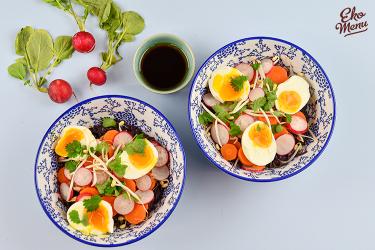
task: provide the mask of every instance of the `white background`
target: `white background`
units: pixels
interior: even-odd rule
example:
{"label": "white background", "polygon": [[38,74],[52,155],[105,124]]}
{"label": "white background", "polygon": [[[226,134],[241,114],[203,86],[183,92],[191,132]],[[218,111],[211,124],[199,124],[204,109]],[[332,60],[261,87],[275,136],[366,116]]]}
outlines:
{"label": "white background", "polygon": [[[86,55],[76,53],[71,60],[65,62],[56,69],[51,78],[63,78],[72,84],[80,100],[103,94],[121,94],[143,99],[162,111],[175,126],[183,141],[187,157],[187,179],[183,195],[175,211],[162,227],[148,237],[123,249],[267,249],[291,250],[296,249],[374,249],[375,211],[374,190],[375,186],[374,141],[375,125],[373,100],[375,91],[374,72],[374,29],[375,25],[373,1],[255,1],[151,0],[125,1],[116,0],[125,9],[138,11],[145,17],[147,27],[134,43],[125,44],[120,48],[125,60],[110,69],[108,83],[91,91],[85,77],[87,68],[100,64],[99,52],[105,48],[105,34],[98,29],[95,18],[88,19],[87,28],[97,38],[97,47],[93,53]],[[188,123],[187,110],[189,87],[175,94],[165,96],[151,93],[138,84],[132,71],[132,58],[137,47],[142,39],[159,32],[168,32],[178,35],[190,43],[195,54],[198,68],[210,54],[231,41],[245,37],[261,35],[278,37],[292,42],[307,50],[319,61],[331,80],[337,101],[337,118],[334,134],[324,153],[311,167],[290,179],[273,183],[252,183],[236,179],[222,172],[209,164],[193,140]],[[49,30],[53,36],[76,33],[77,29],[73,20],[63,12],[37,0],[2,1],[0,22],[2,26],[0,37],[1,50],[0,61],[0,139],[0,201],[0,249],[71,249],[93,249],[66,236],[52,224],[42,210],[36,196],[33,179],[34,160],[38,146],[47,128],[61,113],[74,104],[74,100],[62,105],[53,104],[48,98],[7,75],[6,68],[16,57],[13,46],[16,33],[23,26],[28,25]],[[370,25],[367,32],[345,38],[334,29],[342,8],[357,5],[357,10],[367,12],[365,18]]]}

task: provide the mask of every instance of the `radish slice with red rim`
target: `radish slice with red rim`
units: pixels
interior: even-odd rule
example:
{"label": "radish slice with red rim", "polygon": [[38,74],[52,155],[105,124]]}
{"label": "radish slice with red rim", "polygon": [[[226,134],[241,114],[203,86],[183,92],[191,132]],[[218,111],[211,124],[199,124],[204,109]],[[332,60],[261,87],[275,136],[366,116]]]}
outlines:
{"label": "radish slice with red rim", "polygon": [[128,198],[125,198],[123,194],[121,194],[115,198],[113,206],[114,210],[118,213],[124,215],[128,214],[133,211],[134,207],[135,204],[133,200]]}
{"label": "radish slice with red rim", "polygon": [[152,184],[152,181],[150,177],[151,176],[145,175],[135,180],[137,188],[142,191],[145,191],[150,189]]}
{"label": "radish slice with red rim", "polygon": [[297,115],[292,115],[292,119],[290,123],[287,124],[287,129],[291,132],[295,134],[302,134],[306,133],[308,129],[308,125],[306,120],[303,118]]}
{"label": "radish slice with red rim", "polygon": [[269,58],[266,58],[262,60],[261,63],[264,73],[266,74],[272,69],[273,65],[273,61]]}
{"label": "radish slice with red rim", "polygon": [[160,146],[156,146],[156,150],[158,151],[158,160],[155,166],[158,167],[164,166],[164,165],[168,163],[169,159],[169,154],[168,152],[164,147]]}
{"label": "radish slice with red rim", "polygon": [[243,74],[247,76],[248,76],[248,80],[251,81],[253,79],[254,75],[254,71],[253,67],[249,64],[243,63],[238,64],[235,68],[237,69]]}
{"label": "radish slice with red rim", "polygon": [[295,139],[293,135],[289,134],[284,134],[276,139],[277,150],[277,154],[280,155],[286,155],[290,153],[294,148],[295,144]]}
{"label": "radish slice with red rim", "polygon": [[97,180],[96,179],[96,184],[102,184],[106,182],[108,180],[109,176],[108,174],[101,170],[97,170],[96,172],[96,176]]}
{"label": "radish slice with red rim", "polygon": [[170,171],[168,166],[165,165],[161,167],[156,167],[152,169],[152,174],[155,179],[159,181],[161,181],[167,179],[170,174]]}
{"label": "radish slice with red rim", "polygon": [[60,194],[62,199],[66,201],[69,201],[73,196],[73,192],[72,190],[70,191],[69,185],[65,183],[61,183],[60,186]]}
{"label": "radish slice with red rim", "polygon": [[[229,132],[227,128],[223,125],[218,123],[219,124],[215,125],[215,124],[212,125],[211,130],[211,136],[214,142],[223,145],[229,142]],[[217,129],[216,130],[216,125],[217,127]]]}
{"label": "radish slice with red rim", "polygon": [[138,190],[134,193],[137,194],[140,199],[140,200],[141,201],[136,203],[142,204],[146,204],[150,202],[154,199],[154,192],[152,190],[140,191],[142,190]]}
{"label": "radish slice with red rim", "polygon": [[241,131],[243,131],[250,125],[255,122],[255,118],[247,114],[242,114],[236,119],[234,123],[240,127]]}
{"label": "radish slice with red rim", "polygon": [[85,168],[79,168],[76,172],[74,176],[74,183],[79,186],[85,186],[89,185],[92,181],[93,180],[93,176],[90,170],[89,170]]}
{"label": "radish slice with red rim", "polygon": [[202,97],[202,99],[204,103],[207,107],[211,108],[217,104],[221,103],[216,99],[215,98],[211,93],[208,93],[206,94]]}
{"label": "radish slice with red rim", "polygon": [[64,173],[65,177],[69,180],[71,180],[72,175],[70,171],[66,168],[64,166]]}
{"label": "radish slice with red rim", "polygon": [[257,99],[265,96],[265,93],[263,89],[259,87],[255,87],[257,88],[252,89],[249,94],[249,100],[253,102],[253,101],[257,100]]}
{"label": "radish slice with red rim", "polygon": [[130,133],[126,131],[123,131],[119,133],[114,137],[113,144],[113,145],[116,149],[119,146],[123,146],[127,144],[132,141],[133,137]]}
{"label": "radish slice with red rim", "polygon": [[83,193],[84,194],[79,194],[76,199],[76,203],[77,202],[81,200],[83,201],[83,200],[91,198],[91,195]]}

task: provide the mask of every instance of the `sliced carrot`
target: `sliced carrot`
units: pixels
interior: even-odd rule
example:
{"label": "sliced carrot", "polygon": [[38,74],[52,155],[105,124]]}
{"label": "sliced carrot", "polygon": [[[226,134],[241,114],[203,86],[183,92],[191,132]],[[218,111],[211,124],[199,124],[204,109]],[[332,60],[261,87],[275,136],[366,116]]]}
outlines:
{"label": "sliced carrot", "polygon": [[106,132],[103,136],[103,141],[104,141],[108,142],[112,144],[115,136],[120,132],[116,130],[110,130]]}
{"label": "sliced carrot", "polygon": [[114,196],[102,196],[101,198],[105,201],[106,201],[111,204],[113,213],[113,215],[114,217],[117,213],[114,208],[114,201],[116,197]]}
{"label": "sliced carrot", "polygon": [[221,148],[221,153],[223,157],[225,160],[229,161],[233,160],[237,158],[237,155],[238,151],[235,145],[227,143],[228,144],[224,144]]}
{"label": "sliced carrot", "polygon": [[283,126],[282,125],[282,130],[279,132],[274,134],[274,138],[276,139],[281,136],[285,134],[288,134],[289,133],[287,129]]}
{"label": "sliced carrot", "polygon": [[235,143],[234,144],[238,150],[241,148],[241,143],[238,141]]}
{"label": "sliced carrot", "polygon": [[98,195],[99,193],[96,187],[86,187],[80,190],[80,194],[85,194],[95,196],[93,195]]}
{"label": "sliced carrot", "polygon": [[258,172],[260,172],[264,170],[265,168],[265,166],[256,166],[258,165],[247,166],[243,165],[241,168],[247,171]]}
{"label": "sliced carrot", "polygon": [[269,72],[265,75],[266,77],[271,79],[274,82],[278,84],[285,82],[288,78],[288,74],[286,69],[284,67],[278,66],[273,66]]}
{"label": "sliced carrot", "polygon": [[245,165],[250,166],[255,165],[247,159],[243,151],[242,146],[238,151],[238,157],[240,162]]}
{"label": "sliced carrot", "polygon": [[94,161],[93,157],[89,156],[86,161],[83,165],[83,167],[85,167],[93,164],[93,159]]}
{"label": "sliced carrot", "polygon": [[70,180],[66,177],[64,172],[64,168],[60,168],[58,171],[57,176],[58,181],[61,185],[61,183],[65,183],[69,185],[70,184]]}
{"label": "sliced carrot", "polygon": [[128,179],[124,179],[125,184],[131,191],[135,192],[136,190],[136,184],[134,180]]}
{"label": "sliced carrot", "polygon": [[125,220],[134,225],[138,224],[144,221],[146,217],[146,212],[145,208],[141,205],[139,204],[135,204],[133,211],[126,215],[125,216]]}
{"label": "sliced carrot", "polygon": [[[277,125],[278,123],[276,118],[274,117],[268,117],[271,125]],[[260,116],[259,115],[258,120],[263,122],[267,124],[267,121],[265,117],[264,116]]]}
{"label": "sliced carrot", "polygon": [[114,148],[111,144],[110,146],[109,144],[108,155],[109,158],[113,156],[114,154]]}

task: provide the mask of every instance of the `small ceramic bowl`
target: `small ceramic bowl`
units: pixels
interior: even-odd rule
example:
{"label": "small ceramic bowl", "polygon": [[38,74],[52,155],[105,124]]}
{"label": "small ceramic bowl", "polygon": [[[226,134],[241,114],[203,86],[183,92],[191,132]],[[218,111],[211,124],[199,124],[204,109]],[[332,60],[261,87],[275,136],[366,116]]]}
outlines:
{"label": "small ceramic bowl", "polygon": [[[134,57],[133,62],[133,69],[136,77],[139,82],[147,89],[155,93],[162,94],[168,94],[176,92],[184,88],[190,81],[193,76],[195,69],[195,60],[194,55],[190,46],[185,41],[178,37],[174,35],[168,34],[158,34],[145,39],[137,50]],[[187,60],[187,70],[186,74],[184,78],[175,88],[167,90],[160,90],[156,89],[148,83],[144,78],[141,72],[141,64],[142,58],[147,51],[151,48],[159,44],[168,44],[173,45],[182,51],[185,56]]]}
{"label": "small ceramic bowl", "polygon": [[[36,159],[34,176],[37,195],[44,211],[51,221],[62,231],[67,235],[81,242],[91,245],[109,247],[125,245],[139,240],[149,235],[162,225],[171,214],[175,208],[182,193],[185,179],[185,156],[182,144],[175,130],[171,124],[163,114],[150,105],[142,101],[130,97],[122,96],[112,95],[110,96],[101,96],[86,100],[72,107],[62,114],[50,127],[45,134],[39,147]],[[69,226],[66,217],[67,208],[57,197],[58,190],[57,175],[57,158],[54,152],[54,146],[63,128],[69,125],[89,126],[100,123],[103,117],[115,117],[116,119],[123,120],[131,125],[136,126],[162,144],[170,153],[170,165],[171,173],[168,186],[164,191],[161,199],[156,205],[155,209],[151,211],[146,221],[140,224],[124,229],[116,229],[113,233],[106,237],[90,236],[84,235]]]}
{"label": "small ceramic bowl", "polygon": [[[253,37],[235,41],[219,49],[207,59],[196,74],[191,87],[189,101],[189,114],[190,126],[195,139],[205,156],[216,166],[223,171],[235,177],[250,181],[264,181],[262,182],[281,180],[297,174],[308,167],[316,160],[326,147],[329,141],[333,131],[335,120],[335,100],[333,90],[328,77],[318,62],[307,52],[303,49],[291,43],[280,39],[268,37]],[[208,80],[211,76],[212,72],[221,66],[234,66],[240,62],[249,63],[251,57],[255,57],[258,59],[277,56],[281,57],[290,62],[295,72],[299,73],[303,73],[310,83],[310,92],[312,97],[307,105],[307,112],[308,120],[311,121],[310,129],[317,139],[307,145],[307,153],[297,157],[287,165],[279,168],[267,169],[261,172],[254,172],[243,170],[239,167],[234,167],[221,156],[220,152],[216,149],[213,141],[205,132],[205,128],[199,124],[198,117],[203,111],[201,104],[202,96],[204,95]]]}

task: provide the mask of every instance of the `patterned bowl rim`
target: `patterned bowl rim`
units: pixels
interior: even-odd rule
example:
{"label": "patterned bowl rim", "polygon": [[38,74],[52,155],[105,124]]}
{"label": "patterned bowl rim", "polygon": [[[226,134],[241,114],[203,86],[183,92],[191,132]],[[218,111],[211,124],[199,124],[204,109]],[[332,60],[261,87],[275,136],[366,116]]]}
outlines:
{"label": "patterned bowl rim", "polygon": [[[188,117],[191,131],[194,136],[194,138],[200,149],[208,160],[218,168],[224,172],[230,175],[243,180],[255,182],[272,182],[281,180],[286,179],[295,175],[301,172],[309,167],[312,163],[316,161],[325,149],[329,142],[331,138],[334,129],[336,116],[336,104],[334,92],[330,81],[327,75],[322,67],[316,59],[309,53],[305,50],[291,42],[281,39],[273,37],[263,36],[257,36],[253,37],[249,37],[240,39],[227,44],[216,51],[209,57],[205,61],[201,66],[194,77],[191,85],[190,90],[188,101]],[[191,109],[191,97],[196,80],[203,67],[212,58],[218,53],[229,46],[234,45],[240,42],[245,42],[251,40],[261,40],[270,40],[279,42],[284,43],[291,46],[296,48],[311,58],[314,63],[319,67],[327,80],[329,88],[332,94],[333,113],[332,124],[328,137],[319,152],[304,167],[294,172],[281,177],[279,177],[268,179],[257,179],[249,177],[242,176],[234,173],[226,169],[219,164],[212,158],[206,153],[199,141],[193,129]]]}
{"label": "patterned bowl rim", "polygon": [[[36,193],[38,197],[39,202],[43,209],[43,210],[53,224],[63,232],[70,237],[76,240],[89,245],[100,247],[116,247],[130,244],[138,241],[148,236],[159,228],[169,217],[172,213],[176,207],[180,199],[183,192],[186,176],[186,158],[184,150],[183,145],[177,132],[174,127],[168,119],[157,109],[151,105],[145,102],[135,98],[127,96],[121,95],[102,95],[87,99],[76,104],[68,109],[57,118],[48,129],[44,136],[40,144],[38,149],[34,167],[34,182]],[[75,236],[71,234],[59,225],[50,215],[46,208],[43,204],[41,200],[40,194],[38,190],[37,171],[37,166],[39,158],[40,151],[43,143],[51,130],[55,125],[61,118],[72,110],[80,106],[92,101],[100,99],[105,99],[108,98],[118,98],[138,102],[150,108],[163,118],[166,122],[172,129],[175,134],[180,147],[182,151],[184,161],[183,164],[183,177],[180,191],[172,206],[170,210],[165,216],[161,222],[159,223],[147,233],[141,236],[126,242],[115,244],[100,244],[84,240]]]}

